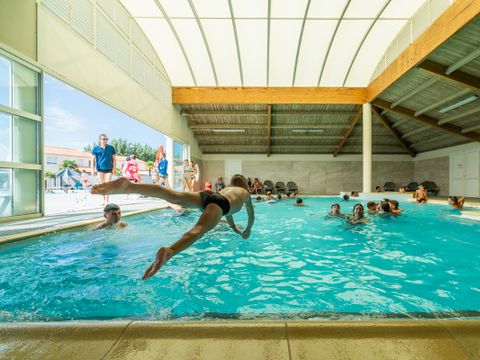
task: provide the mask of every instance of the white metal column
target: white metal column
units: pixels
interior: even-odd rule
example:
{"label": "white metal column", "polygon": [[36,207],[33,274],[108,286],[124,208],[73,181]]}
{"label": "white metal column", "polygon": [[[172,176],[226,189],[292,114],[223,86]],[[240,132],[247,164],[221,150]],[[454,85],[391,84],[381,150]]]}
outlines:
{"label": "white metal column", "polygon": [[363,104],[363,117],[362,121],[363,135],[363,192],[372,192],[372,107],[370,103],[365,103],[367,104]]}

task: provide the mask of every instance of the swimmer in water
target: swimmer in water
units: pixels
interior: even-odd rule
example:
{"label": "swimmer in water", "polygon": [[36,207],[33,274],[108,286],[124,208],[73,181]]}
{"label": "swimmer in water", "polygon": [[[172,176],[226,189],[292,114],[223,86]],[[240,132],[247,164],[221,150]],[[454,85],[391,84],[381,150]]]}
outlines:
{"label": "swimmer in water", "polygon": [[102,223],[98,224],[95,228],[95,230],[98,230],[106,228],[113,229],[122,229],[127,227],[129,225],[125,222],[121,221],[121,211],[119,205],[112,203],[108,203],[104,208],[104,213],[103,215],[105,219]]}
{"label": "swimmer in water", "polygon": [[[157,252],[154,260],[144,273],[142,280],[146,280],[155,274],[169,259],[187,248],[198,240],[207,232],[213,229],[224,215],[231,229],[245,239],[249,238],[254,221],[254,209],[251,200],[246,179],[241,175],[234,175],[231,180],[230,185],[218,193],[212,194],[204,191],[196,192],[179,192],[157,185],[132,183],[123,177],[113,181],[97,185],[92,188],[92,194],[115,194],[134,193],[159,198],[186,208],[195,208],[204,210],[197,222],[190,230],[183,234],[179,240],[170,246],[161,247]],[[242,233],[234,222],[232,215],[240,211],[245,203],[248,217],[248,225]]]}
{"label": "swimmer in water", "polygon": [[378,210],[379,204],[376,203],[372,201],[369,201],[367,204],[367,209],[368,213],[374,215],[374,214],[378,214]]}
{"label": "swimmer in water", "polygon": [[340,205],[337,203],[335,203],[331,205],[331,209],[328,215],[332,217],[344,217],[344,215],[341,211]]}
{"label": "swimmer in water", "polygon": [[353,213],[350,217],[349,215],[349,221],[354,224],[357,223],[368,223],[368,219],[364,217],[364,206],[359,203],[358,203],[354,205],[353,209]]}
{"label": "swimmer in water", "polygon": [[456,209],[463,209],[463,204],[464,206],[465,199],[463,196],[459,198],[456,196],[452,196],[448,198],[448,204],[455,208]]}
{"label": "swimmer in water", "polygon": [[305,206],[305,205],[302,198],[297,198],[296,201],[297,202],[293,205],[299,207]]}

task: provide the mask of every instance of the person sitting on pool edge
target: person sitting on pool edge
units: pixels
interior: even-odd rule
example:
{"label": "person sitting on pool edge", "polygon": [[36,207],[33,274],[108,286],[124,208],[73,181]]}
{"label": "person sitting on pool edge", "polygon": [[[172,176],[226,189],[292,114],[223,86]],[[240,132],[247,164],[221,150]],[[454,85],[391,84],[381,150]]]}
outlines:
{"label": "person sitting on pool edge", "polygon": [[427,196],[428,198],[427,192],[422,184],[420,184],[418,188],[415,192],[415,198],[418,203],[426,203],[427,201]]}
{"label": "person sitting on pool edge", "polygon": [[353,214],[347,219],[352,223],[367,223],[368,221],[368,219],[364,217],[364,208],[362,204],[358,203],[354,205],[353,210]]}
{"label": "person sitting on pool edge", "polygon": [[108,203],[104,208],[104,215],[105,220],[94,228],[98,230],[106,228],[118,228],[123,229],[129,225],[125,222],[121,221],[121,211],[119,205],[112,203]]}
{"label": "person sitting on pool edge", "polygon": [[[246,180],[242,175],[233,175],[229,186],[214,195],[204,191],[196,192],[179,192],[155,185],[130,183],[126,178],[120,178],[111,182],[97,185],[92,188],[92,194],[98,194],[102,195],[109,194],[136,193],[143,195],[159,198],[186,208],[204,209],[194,227],[183,234],[179,240],[170,246],[162,247],[157,251],[155,259],[142,276],[142,280],[146,280],[155,274],[169,259],[194,243],[206,233],[214,228],[224,215],[233,232],[241,235],[243,239],[247,239],[251,233],[251,229],[254,223],[254,210]],[[248,216],[248,223],[243,233],[236,227],[232,215],[241,210],[243,204],[245,204]]]}
{"label": "person sitting on pool edge", "polygon": [[294,203],[293,205],[298,207],[305,206],[305,205],[302,198],[297,198],[296,201],[295,205]]}
{"label": "person sitting on pool edge", "polygon": [[465,199],[464,198],[463,196],[459,198],[456,196],[452,196],[448,198],[448,204],[455,208],[456,209],[462,209],[464,204]]}

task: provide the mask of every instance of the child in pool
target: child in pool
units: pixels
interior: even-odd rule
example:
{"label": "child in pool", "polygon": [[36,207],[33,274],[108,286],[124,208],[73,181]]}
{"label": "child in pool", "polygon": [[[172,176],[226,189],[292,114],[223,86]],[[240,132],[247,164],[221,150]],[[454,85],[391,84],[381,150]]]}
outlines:
{"label": "child in pool", "polygon": [[456,196],[452,196],[448,198],[448,204],[455,208],[456,209],[463,209],[463,207],[465,200],[463,196],[459,198]]}
{"label": "child in pool", "polygon": [[112,203],[108,203],[104,208],[104,215],[105,220],[101,223],[96,226],[94,230],[98,230],[106,228],[113,229],[115,228],[120,229],[126,228],[129,225],[125,222],[121,221],[121,211],[119,205]]}
{"label": "child in pool", "polygon": [[[163,199],[171,203],[187,208],[204,209],[197,222],[197,223],[176,242],[170,246],[162,247],[157,251],[155,259],[142,276],[142,280],[146,280],[152,276],[172,257],[190,246],[206,233],[214,228],[224,215],[232,230],[246,239],[250,236],[252,227],[254,223],[254,211],[246,180],[242,175],[234,175],[231,180],[230,185],[216,194],[209,193],[205,191],[195,192],[178,192],[156,185],[131,183],[126,178],[120,178],[112,182],[96,185],[92,188],[92,194],[99,194],[103,195],[110,194],[135,193]],[[248,224],[243,233],[236,227],[232,215],[241,210],[243,204],[245,204],[248,216]]]}

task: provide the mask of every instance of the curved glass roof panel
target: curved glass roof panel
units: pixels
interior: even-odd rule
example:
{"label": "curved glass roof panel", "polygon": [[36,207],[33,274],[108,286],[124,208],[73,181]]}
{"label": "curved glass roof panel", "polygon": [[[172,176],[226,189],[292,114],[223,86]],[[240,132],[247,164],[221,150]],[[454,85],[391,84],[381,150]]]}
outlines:
{"label": "curved glass roof panel", "polygon": [[145,33],[164,65],[173,86],[339,86],[362,87],[367,86],[385,52],[410,18],[429,1],[437,0],[242,0],[120,0]]}
{"label": "curved glass roof panel", "polygon": [[268,24],[267,20],[245,20],[241,19],[236,21],[236,25],[238,33],[239,51],[242,65],[243,73],[244,86],[266,86],[267,80],[267,40]]}

